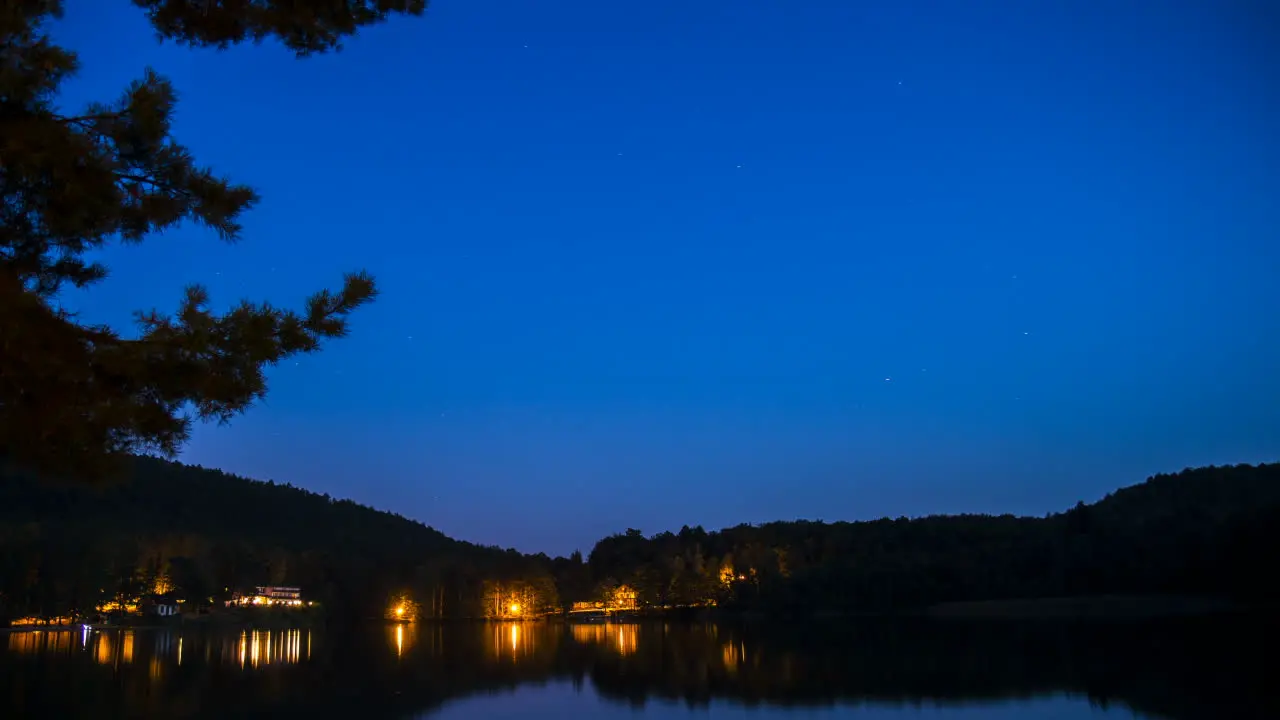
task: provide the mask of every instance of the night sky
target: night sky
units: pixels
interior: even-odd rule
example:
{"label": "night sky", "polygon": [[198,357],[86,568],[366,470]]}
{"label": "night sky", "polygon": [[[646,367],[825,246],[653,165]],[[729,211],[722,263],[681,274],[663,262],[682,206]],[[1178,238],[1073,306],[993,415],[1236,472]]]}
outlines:
{"label": "night sky", "polygon": [[1280,10],[1260,2],[942,2],[764,1],[436,0],[426,18],[396,20],[363,33],[340,54],[300,61],[274,44],[218,52],[157,45],[142,14],[124,0],[71,0],[54,37],[80,52],[85,67],[63,96],[69,105],[114,97],[149,64],[173,80],[181,94],[174,134],[203,162],[262,192],[236,247],[195,226],[106,254],[113,277],[69,302],[89,319],[126,327],[132,309],[175,307],[185,283],[206,283],[220,307],[245,297],[289,305],[361,266],[375,273],[384,294],[354,318],[352,336],[272,371],[269,400],[228,427],[201,426],[181,460],[296,485],[393,510],[467,540],[559,555],[631,526],[649,532],[798,518],[833,520],[959,512],[1046,513],[1186,465],[1280,460]]}

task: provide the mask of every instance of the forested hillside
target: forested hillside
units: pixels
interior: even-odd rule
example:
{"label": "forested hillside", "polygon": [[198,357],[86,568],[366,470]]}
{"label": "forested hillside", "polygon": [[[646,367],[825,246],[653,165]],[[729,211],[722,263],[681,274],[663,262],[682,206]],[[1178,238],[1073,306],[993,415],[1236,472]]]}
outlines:
{"label": "forested hillside", "polygon": [[1280,592],[1267,569],[1280,554],[1280,464],[1255,466],[1211,467],[1152,477],[1141,484],[1119,490],[1098,502],[1041,518],[975,515],[888,519],[864,522],[776,522],[759,526],[743,525],[713,533],[692,527],[647,538],[636,529],[599,541],[587,561],[593,581],[607,588],[621,582],[636,589],[642,604],[686,604],[712,598],[719,607],[788,615],[839,614],[919,609],[940,603],[1091,595],[1173,595],[1222,596],[1245,600],[1275,600]]}
{"label": "forested hillside", "polygon": [[1267,569],[1280,553],[1280,465],[1213,467],[1157,476],[1088,505],[1040,518],[970,515],[827,523],[799,521],[740,526],[712,532],[695,527],[648,536],[634,529],[598,541],[585,562],[580,555],[554,559],[456,541],[416,521],[303,490],[148,458],[135,458],[128,482],[100,488],[44,483],[8,472],[0,480],[0,616],[61,614],[164,584],[196,600],[218,600],[235,590],[262,584],[296,584],[340,619],[382,615],[397,598],[409,599],[418,617],[480,617],[519,603],[522,614],[554,610],[575,601],[610,601],[619,589],[632,590],[640,607],[697,607],[780,617],[912,611],[942,603],[1075,596],[1120,595],[1214,596],[1268,603],[1280,597]]}
{"label": "forested hillside", "polygon": [[404,517],[286,485],[249,480],[221,472],[149,458],[133,458],[126,480],[105,487],[48,483],[10,472],[0,479],[0,613],[50,615],[87,608],[119,594],[135,596],[161,581],[195,600],[221,600],[234,590],[269,584],[301,585],[308,596],[325,604],[331,615],[357,617],[382,614],[392,598],[408,593],[427,615],[472,616],[478,613],[489,581],[537,579],[548,586],[547,559],[461,542]]}

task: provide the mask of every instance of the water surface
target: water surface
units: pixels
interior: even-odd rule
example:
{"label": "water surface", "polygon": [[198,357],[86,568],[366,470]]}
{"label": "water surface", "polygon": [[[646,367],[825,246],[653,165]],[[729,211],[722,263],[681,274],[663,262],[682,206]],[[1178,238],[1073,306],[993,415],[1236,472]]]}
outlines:
{"label": "water surface", "polygon": [[346,632],[307,629],[243,631],[186,627],[167,630],[45,630],[0,634],[0,718],[431,718],[634,718],[638,720],[753,717],[761,720],[842,717],[927,720],[983,718],[1280,718],[1272,680],[1255,659],[1269,657],[1277,634],[1253,621],[1183,621],[1178,622],[1086,624],[953,621],[835,625],[507,624],[377,626]]}

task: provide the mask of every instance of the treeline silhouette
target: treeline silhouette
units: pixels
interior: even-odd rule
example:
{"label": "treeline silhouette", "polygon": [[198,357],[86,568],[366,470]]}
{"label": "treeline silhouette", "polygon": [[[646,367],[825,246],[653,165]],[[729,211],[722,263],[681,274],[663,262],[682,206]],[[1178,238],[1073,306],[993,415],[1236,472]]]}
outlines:
{"label": "treeline silhouette", "polygon": [[1263,569],[1280,553],[1280,464],[1193,468],[1173,475],[1158,475],[1092,503],[1041,518],[979,515],[939,516],[828,523],[798,521],[739,526],[711,533],[695,527],[648,537],[635,529],[597,542],[587,562],[592,581],[606,586],[621,583],[635,588],[643,605],[680,605],[713,598],[717,607],[784,616],[873,613],[920,609],[944,603],[1104,595],[1212,596],[1247,602],[1275,602],[1280,588]]}
{"label": "treeline silhouette", "polygon": [[1265,570],[1280,553],[1280,465],[1210,467],[1156,476],[1097,501],[1040,518],[974,515],[827,523],[801,521],[746,525],[710,532],[698,527],[652,535],[633,530],[599,540],[585,560],[579,553],[557,559],[457,541],[414,520],[290,486],[241,478],[217,471],[141,457],[133,459],[127,482],[101,487],[49,482],[6,470],[0,477],[0,617],[54,616],[91,607],[109,598],[145,592],[160,580],[196,601],[221,600],[235,590],[266,584],[298,585],[338,620],[384,615],[396,598],[410,598],[420,618],[481,618],[493,609],[496,594],[520,592],[541,609],[565,608],[575,601],[605,600],[621,585],[634,590],[640,606],[672,612],[730,612],[783,618],[915,611],[940,604],[1104,595],[1217,597],[1246,602],[1275,602],[1280,591]]}
{"label": "treeline silhouette", "polygon": [[55,616],[89,608],[117,596],[140,596],[161,581],[195,602],[219,602],[235,591],[261,585],[300,585],[308,598],[321,602],[329,618],[348,620],[385,614],[389,605],[405,595],[414,599],[422,614],[437,617],[476,617],[481,613],[486,591],[493,582],[539,582],[553,594],[548,558],[462,542],[404,517],[284,484],[250,480],[217,471],[146,457],[135,457],[123,482],[102,486],[49,482],[11,471],[0,474],[0,617]]}
{"label": "treeline silhouette", "polygon": [[[635,706],[663,700],[698,707],[727,702],[749,706],[813,707],[847,704],[910,708],[922,704],[950,706],[1072,695],[1099,706],[1120,705],[1148,717],[1188,720],[1195,718],[1274,718],[1280,710],[1269,667],[1260,661],[1277,638],[1273,620],[1235,617],[1111,624],[912,621],[770,625],[640,623],[627,625],[495,624],[420,624],[403,628],[363,628],[357,633],[310,632],[297,659],[267,662],[246,651],[240,632],[137,631],[127,657],[116,651],[126,631],[96,633],[83,640],[78,630],[26,635],[0,647],[0,717],[197,718],[245,717],[298,718],[353,716],[375,719],[422,717],[450,701],[554,681],[587,687],[609,701]],[[563,694],[561,715],[573,716],[580,706]]]}

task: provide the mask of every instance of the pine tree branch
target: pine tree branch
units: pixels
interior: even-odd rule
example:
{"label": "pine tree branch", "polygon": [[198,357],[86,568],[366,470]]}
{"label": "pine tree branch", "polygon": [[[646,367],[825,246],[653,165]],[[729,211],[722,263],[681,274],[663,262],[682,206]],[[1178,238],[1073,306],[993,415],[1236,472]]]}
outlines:
{"label": "pine tree branch", "polygon": [[[84,257],[111,242],[136,242],[188,219],[206,225],[228,241],[239,237],[239,216],[259,200],[253,189],[214,175],[170,135],[176,95],[170,83],[150,69],[110,104],[91,104],[78,114],[54,113],[59,87],[79,67],[75,54],[51,42],[44,25],[62,10],[59,0],[22,0],[0,14],[0,124],[0,322],[0,456],[42,471],[94,478],[108,461],[124,452],[150,451],[172,456],[187,438],[194,418],[225,422],[266,396],[266,368],[292,356],[318,351],[323,341],[347,335],[349,314],[376,297],[374,279],[364,272],[348,275],[340,289],[317,292],[295,310],[245,302],[220,315],[210,311],[206,290],[191,287],[173,314],[138,313],[139,333],[127,339],[108,327],[88,325],[58,306],[58,291],[67,285],[85,286],[103,278],[107,268]],[[274,36],[300,56],[335,49],[342,39],[393,14],[422,14],[425,0],[332,0],[310,3],[278,0],[136,0],[161,35],[187,44],[221,46]]]}
{"label": "pine tree branch", "polygon": [[178,187],[147,175],[140,175],[118,171],[114,171],[113,175],[122,180],[130,181],[141,184],[145,184],[163,192],[173,195],[178,195],[188,199],[193,199],[197,196],[190,189]]}
{"label": "pine tree branch", "polygon": [[355,34],[362,28],[383,22],[393,13],[419,17],[427,10],[428,0],[331,0],[302,3],[291,0],[206,0],[202,2],[187,0],[133,0],[135,5],[144,9],[160,37],[191,46],[224,48],[247,41],[260,42],[272,36],[300,57],[341,49],[341,40]]}
{"label": "pine tree branch", "polygon": [[104,120],[117,120],[127,114],[128,108],[121,111],[115,112],[95,113],[72,117],[68,117],[54,114],[53,119],[57,122],[64,124],[73,124],[88,129],[92,129],[96,127],[94,123]]}

